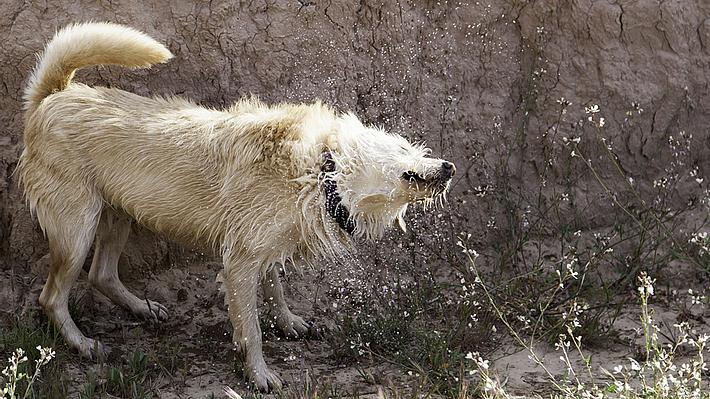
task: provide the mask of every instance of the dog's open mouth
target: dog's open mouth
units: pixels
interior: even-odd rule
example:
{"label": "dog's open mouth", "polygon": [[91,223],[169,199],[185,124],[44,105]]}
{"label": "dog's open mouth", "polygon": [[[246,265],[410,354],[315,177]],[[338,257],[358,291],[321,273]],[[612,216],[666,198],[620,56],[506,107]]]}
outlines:
{"label": "dog's open mouth", "polygon": [[402,179],[411,183],[419,184],[423,184],[428,183],[426,179],[416,172],[412,171],[408,171],[403,173],[401,177]]}
{"label": "dog's open mouth", "polygon": [[428,176],[424,176],[414,171],[408,171],[401,174],[401,179],[406,182],[415,193],[416,201],[423,201],[432,200],[437,197],[442,196],[448,189],[452,178],[452,174],[447,174],[436,172]]}

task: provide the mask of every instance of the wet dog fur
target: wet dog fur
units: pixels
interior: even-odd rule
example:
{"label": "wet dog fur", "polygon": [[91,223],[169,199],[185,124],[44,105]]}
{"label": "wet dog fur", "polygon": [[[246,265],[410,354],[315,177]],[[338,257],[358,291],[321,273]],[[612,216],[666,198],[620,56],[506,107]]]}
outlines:
{"label": "wet dog fur", "polygon": [[96,248],[88,277],[93,286],[108,298],[136,314],[159,321],[168,318],[167,308],[157,302],[136,297],[118,280],[117,263],[134,221],[174,240],[215,248],[223,257],[224,268],[221,276],[235,343],[245,357],[247,375],[260,390],[280,389],[282,380],[268,368],[263,357],[257,307],[257,289],[261,281],[266,300],[279,328],[290,337],[306,334],[309,324],[288,309],[277,272],[287,261],[337,256],[350,248],[354,238],[378,238],[394,223],[404,227],[403,217],[410,203],[439,199],[447,189],[455,168],[449,162],[429,157],[428,150],[401,137],[361,123],[355,115],[339,113],[320,103],[267,105],[253,98],[242,99],[224,111],[206,108],[181,98],[147,98],[114,88],[92,87],[71,81],[76,69],[103,63],[136,68],[164,62],[173,56],[166,47],[144,34],[124,26],[107,23],[88,23],[69,26],[59,31],[45,48],[25,90],[25,147],[18,165],[19,177],[31,210],[48,238],[51,267],[39,301],[68,344],[87,358],[103,354],[104,348],[99,342],[83,335],[69,315],[67,299],[93,241]]}

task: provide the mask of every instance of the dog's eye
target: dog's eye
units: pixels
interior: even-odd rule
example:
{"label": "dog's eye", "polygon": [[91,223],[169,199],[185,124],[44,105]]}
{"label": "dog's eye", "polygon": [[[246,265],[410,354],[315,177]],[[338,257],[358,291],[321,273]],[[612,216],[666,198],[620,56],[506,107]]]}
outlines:
{"label": "dog's eye", "polygon": [[404,180],[411,182],[425,182],[425,180],[422,176],[417,173],[413,171],[407,171],[402,174],[401,178]]}

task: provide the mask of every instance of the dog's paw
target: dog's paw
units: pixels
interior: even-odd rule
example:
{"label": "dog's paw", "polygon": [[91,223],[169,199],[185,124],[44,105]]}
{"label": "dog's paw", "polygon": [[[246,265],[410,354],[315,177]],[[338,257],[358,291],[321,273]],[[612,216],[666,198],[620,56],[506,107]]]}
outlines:
{"label": "dog's paw", "polygon": [[278,328],[284,333],[286,337],[295,339],[307,335],[310,327],[310,324],[300,317],[289,312],[287,313],[281,313],[275,317]]}
{"label": "dog's paw", "polygon": [[277,374],[268,369],[264,363],[255,367],[248,368],[247,375],[256,388],[265,393],[282,390],[283,382]]}
{"label": "dog's paw", "polygon": [[101,360],[106,358],[108,352],[104,345],[97,340],[92,339],[84,337],[80,342],[75,345],[75,349],[79,352],[80,356],[92,360]]}
{"label": "dog's paw", "polygon": [[166,307],[158,302],[147,299],[140,303],[142,305],[131,310],[136,315],[150,321],[157,323],[168,319],[168,312]]}

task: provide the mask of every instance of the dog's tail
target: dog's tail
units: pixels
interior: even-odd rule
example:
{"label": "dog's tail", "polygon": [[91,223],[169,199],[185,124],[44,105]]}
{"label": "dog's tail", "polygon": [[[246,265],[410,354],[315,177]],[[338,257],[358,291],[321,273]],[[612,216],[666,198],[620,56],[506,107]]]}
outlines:
{"label": "dog's tail", "polygon": [[157,63],[165,62],[172,57],[172,53],[164,46],[145,34],[125,26],[109,23],[82,23],[70,25],[60,30],[47,45],[43,53],[38,58],[38,63],[30,78],[24,94],[25,110],[30,111],[36,108],[44,98],[53,93],[65,89],[69,84],[76,70],[85,67],[102,64],[111,64],[134,68],[145,68]]}

